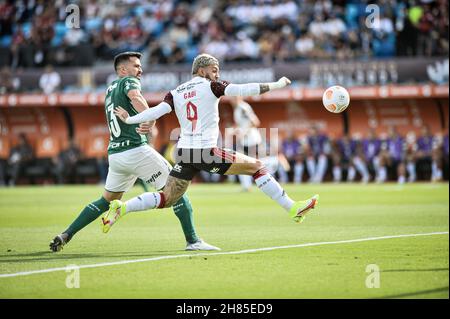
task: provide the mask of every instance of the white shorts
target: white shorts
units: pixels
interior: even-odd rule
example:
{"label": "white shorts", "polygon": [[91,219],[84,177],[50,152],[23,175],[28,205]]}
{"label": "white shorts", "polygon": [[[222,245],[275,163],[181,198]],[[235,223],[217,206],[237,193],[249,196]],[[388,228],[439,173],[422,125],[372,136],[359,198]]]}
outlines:
{"label": "white shorts", "polygon": [[142,146],[108,156],[109,164],[109,169],[105,185],[105,189],[110,192],[125,192],[132,188],[138,177],[145,183],[152,186],[158,191],[164,187],[172,167],[161,155],[148,145]]}

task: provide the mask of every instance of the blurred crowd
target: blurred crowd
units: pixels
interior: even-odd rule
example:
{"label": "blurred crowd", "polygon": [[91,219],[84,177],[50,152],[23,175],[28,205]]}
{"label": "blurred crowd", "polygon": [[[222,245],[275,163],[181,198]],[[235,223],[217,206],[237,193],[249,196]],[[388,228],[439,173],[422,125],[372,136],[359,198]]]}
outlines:
{"label": "blurred crowd", "polygon": [[[281,183],[302,183],[343,182],[380,183],[395,181],[400,184],[418,181],[428,181],[437,182],[449,179],[449,142],[448,129],[444,135],[432,134],[428,126],[423,126],[421,134],[416,136],[413,132],[403,136],[392,126],[386,135],[377,135],[373,129],[369,130],[367,136],[355,138],[348,135],[335,139],[330,138],[316,127],[312,127],[308,135],[296,136],[291,133],[278,145],[278,153],[261,147],[256,156],[264,161]],[[85,157],[77,144],[72,139],[67,148],[62,150],[57,157],[42,159],[35,157],[33,148],[24,134],[22,134],[17,145],[12,148],[8,158],[0,159],[0,185],[14,186],[20,178],[25,178],[28,183],[33,183],[36,176],[51,178],[55,184],[76,183],[84,182],[83,170],[91,166],[90,175],[96,176],[100,183],[104,182],[108,168],[107,158],[91,159]],[[176,145],[172,140],[159,150],[167,160],[173,164],[173,153]],[[200,175],[203,182],[219,182],[223,180],[220,175],[204,172]]]}
{"label": "blurred crowd", "polygon": [[[394,56],[439,55],[448,55],[448,0],[380,0],[376,1],[312,0],[233,0],[229,1],[207,0],[89,0],[71,1],[67,0],[0,0],[0,47],[9,49],[8,65],[14,68],[42,66],[49,64],[61,66],[73,66],[74,58],[88,48],[93,48],[96,60],[109,60],[121,51],[134,50],[143,52],[148,59],[147,63],[171,64],[188,63],[201,51],[213,54],[223,61],[257,61],[268,64],[278,61],[296,61],[304,59],[344,59]],[[380,19],[372,19],[372,14],[378,15]],[[367,5],[375,2],[376,7]]]}
{"label": "blurred crowd", "polygon": [[23,179],[22,183],[36,184],[40,178],[51,179],[53,183],[57,184],[78,183],[84,183],[87,176],[93,176],[99,179],[99,183],[105,183],[108,167],[107,157],[102,158],[87,158],[73,139],[70,140],[67,147],[61,150],[57,156],[47,158],[37,157],[35,151],[26,134],[21,133],[17,144],[12,147],[7,158],[0,158],[0,186],[14,186]]}
{"label": "blurred crowd", "polygon": [[403,136],[392,126],[386,136],[377,135],[373,129],[369,130],[367,136],[360,138],[355,138],[345,135],[337,139],[330,139],[327,135],[316,128],[312,128],[311,132],[307,137],[298,138],[291,134],[282,142],[281,155],[287,159],[288,167],[280,165],[278,171],[280,181],[299,183],[306,181],[314,183],[319,183],[325,180],[355,182],[353,181],[383,183],[387,181],[396,181],[401,184],[408,182],[423,181],[427,180],[437,182],[448,178],[449,156],[449,149],[448,128],[445,135],[433,135],[428,126],[424,126],[420,135],[416,136],[413,132]]}

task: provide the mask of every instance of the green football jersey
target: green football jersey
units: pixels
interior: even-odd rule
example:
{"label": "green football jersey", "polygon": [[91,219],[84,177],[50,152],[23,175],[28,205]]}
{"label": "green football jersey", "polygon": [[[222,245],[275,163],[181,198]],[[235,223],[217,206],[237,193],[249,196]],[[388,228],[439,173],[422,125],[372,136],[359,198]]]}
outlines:
{"label": "green football jersey", "polygon": [[138,114],[138,113],[133,107],[127,94],[130,90],[136,89],[141,90],[140,80],[134,77],[128,76],[113,81],[107,89],[105,99],[105,107],[106,117],[110,133],[110,140],[108,148],[108,154],[112,154],[121,152],[143,145],[147,144],[147,136],[136,133],[136,128],[140,125],[136,124],[126,124],[116,117],[113,112],[114,108],[120,106],[126,110],[129,114],[131,116]]}

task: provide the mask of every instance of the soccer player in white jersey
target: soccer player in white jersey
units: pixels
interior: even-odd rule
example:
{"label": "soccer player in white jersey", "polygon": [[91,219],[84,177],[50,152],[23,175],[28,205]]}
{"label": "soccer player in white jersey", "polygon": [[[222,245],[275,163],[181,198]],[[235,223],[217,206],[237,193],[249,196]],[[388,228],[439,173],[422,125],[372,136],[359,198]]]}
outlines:
{"label": "soccer player in white jersey", "polygon": [[[262,142],[262,138],[258,128],[260,124],[260,121],[249,104],[240,96],[236,96],[231,99],[231,104],[233,108],[233,115],[234,121],[237,126],[236,130],[237,142],[237,150],[247,155],[255,157],[260,153],[258,147]],[[249,175],[239,175],[240,183],[244,191],[249,191],[252,185],[252,177]]]}
{"label": "soccer player in white jersey", "polygon": [[217,59],[207,54],[201,54],[195,58],[192,67],[193,78],[168,93],[160,104],[130,118],[128,111],[118,106],[114,113],[123,121],[128,124],[139,123],[156,119],[174,110],[181,127],[181,135],[177,146],[178,156],[163,191],[143,194],[124,203],[118,200],[112,202],[109,210],[103,219],[103,232],[107,233],[119,218],[130,212],[158,208],[170,207],[185,193],[192,179],[199,171],[204,170],[224,175],[238,175],[245,174],[253,177],[257,186],[267,195],[285,209],[296,222],[302,222],[306,214],[312,210],[318,202],[318,194],[307,200],[295,202],[291,199],[278,182],[269,174],[261,161],[243,154],[216,147],[219,134],[219,99],[223,96],[248,96],[259,95],[272,90],[283,88],[290,84],[290,80],[285,77],[280,78],[277,82],[265,83],[233,84],[223,81],[219,81],[219,63]]}
{"label": "soccer player in white jersey", "polygon": [[[108,154],[109,168],[106,180],[104,193],[99,199],[87,205],[69,227],[63,232],[55,237],[50,244],[50,249],[55,252],[60,251],[71,239],[75,234],[109,209],[110,202],[122,198],[123,194],[129,190],[139,177],[146,184],[153,186],[157,190],[161,190],[164,186],[171,170],[171,166],[161,155],[148,145],[147,137],[142,133],[148,133],[154,122],[148,127],[141,128],[136,125],[127,125],[118,120],[113,112],[114,106],[121,105],[134,115],[149,108],[141,92],[140,79],[142,72],[140,59],[141,54],[137,52],[125,52],[115,56],[114,65],[118,78],[110,84],[106,92],[105,101],[105,110],[107,123],[110,130],[110,140],[108,148]],[[192,207],[187,196],[183,194],[174,204],[173,209],[181,224],[186,240],[186,250],[221,250],[216,247],[208,244],[198,237],[193,224]]]}

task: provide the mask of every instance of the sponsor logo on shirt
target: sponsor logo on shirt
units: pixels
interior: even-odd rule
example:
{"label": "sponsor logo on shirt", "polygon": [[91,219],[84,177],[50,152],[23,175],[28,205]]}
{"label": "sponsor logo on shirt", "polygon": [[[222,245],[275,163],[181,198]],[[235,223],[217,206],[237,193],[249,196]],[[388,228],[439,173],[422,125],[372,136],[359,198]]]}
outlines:
{"label": "sponsor logo on shirt", "polygon": [[154,183],[158,177],[162,175],[162,173],[163,172],[159,171],[158,172],[152,175],[148,181],[147,179],[147,183]]}

